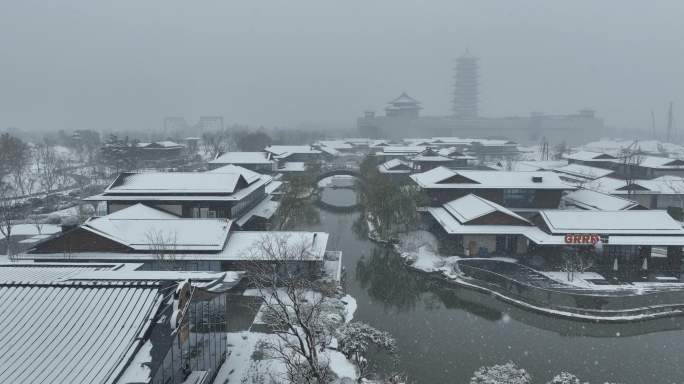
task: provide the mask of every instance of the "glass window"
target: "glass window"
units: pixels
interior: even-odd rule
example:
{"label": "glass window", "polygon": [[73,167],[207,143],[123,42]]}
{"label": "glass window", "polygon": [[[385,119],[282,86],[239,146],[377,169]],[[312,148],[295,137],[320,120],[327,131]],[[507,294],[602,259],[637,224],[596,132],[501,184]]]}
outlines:
{"label": "glass window", "polygon": [[503,193],[503,202],[506,207],[521,208],[529,208],[533,207],[535,191],[530,189],[505,189]]}

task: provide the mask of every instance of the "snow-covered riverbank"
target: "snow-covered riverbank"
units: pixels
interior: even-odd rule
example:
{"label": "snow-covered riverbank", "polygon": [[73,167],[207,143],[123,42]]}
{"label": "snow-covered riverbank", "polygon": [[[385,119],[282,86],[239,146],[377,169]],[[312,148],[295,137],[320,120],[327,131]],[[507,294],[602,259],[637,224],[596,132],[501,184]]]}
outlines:
{"label": "snow-covered riverbank", "polygon": [[[486,281],[481,282],[459,272],[459,260],[477,260],[472,258],[464,259],[457,256],[444,256],[437,253],[438,241],[434,235],[425,231],[416,231],[402,236],[394,247],[411,269],[432,275],[442,281],[488,293],[501,300],[517,306],[555,316],[575,319],[608,322],[637,321],[662,317],[684,315],[684,302],[680,304],[652,305],[621,310],[604,311],[599,308],[594,310],[582,308],[563,310],[540,305],[522,300],[512,292],[509,294],[501,289],[490,288]],[[624,284],[593,284],[590,280],[604,280],[602,275],[592,272],[576,273],[570,279],[567,272],[544,272],[534,271],[568,288],[566,293],[586,291],[586,296],[606,294],[620,294],[628,297],[665,291],[672,288],[683,289],[684,285],[680,283],[666,283],[660,282]],[[494,257],[486,259],[515,263],[515,259]],[[563,293],[562,289],[557,292]]]}

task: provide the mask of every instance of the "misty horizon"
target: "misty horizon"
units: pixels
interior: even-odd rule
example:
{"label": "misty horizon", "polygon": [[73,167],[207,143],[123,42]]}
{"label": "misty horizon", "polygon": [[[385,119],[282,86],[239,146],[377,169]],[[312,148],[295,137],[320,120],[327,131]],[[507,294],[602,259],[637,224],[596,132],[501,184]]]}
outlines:
{"label": "misty horizon", "polygon": [[468,49],[481,60],[481,117],[526,116],[531,113],[570,114],[591,107],[612,128],[650,130],[653,108],[658,131],[664,130],[668,102],[674,102],[675,116],[680,109],[684,53],[676,47],[684,28],[678,19],[682,6],[670,0],[651,4],[632,2],[600,2],[547,3],[540,1],[471,3],[444,1],[422,4],[415,2],[350,2],[242,3],[118,2],[112,6],[82,1],[6,3],[0,18],[0,129],[15,127],[24,130],[85,129],[108,130],[158,129],[165,116],[182,116],[192,125],[203,115],[222,115],[227,125],[237,123],[259,126],[305,126],[351,129],[364,110],[382,111],[387,102],[404,92],[422,102],[423,115],[450,115],[455,58]]}

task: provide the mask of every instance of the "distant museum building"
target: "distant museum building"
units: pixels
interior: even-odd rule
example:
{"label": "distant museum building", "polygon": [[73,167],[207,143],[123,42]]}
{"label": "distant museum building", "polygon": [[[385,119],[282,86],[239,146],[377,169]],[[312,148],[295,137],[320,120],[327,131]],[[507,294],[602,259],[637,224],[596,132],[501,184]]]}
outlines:
{"label": "distant museum building", "polygon": [[419,101],[404,93],[387,104],[384,116],[376,115],[375,111],[367,111],[356,121],[361,137],[395,139],[436,136],[452,136],[478,138],[504,138],[514,140],[521,143],[534,144],[538,143],[545,137],[548,142],[553,144],[564,141],[569,144],[577,144],[602,137],[606,135],[603,119],[596,117],[594,109],[583,109],[574,114],[560,115],[548,115],[540,113],[533,113],[528,116],[519,116],[492,118],[479,116],[479,59],[467,52],[458,58],[455,70],[453,100],[453,114],[449,116],[420,116],[420,110],[424,108]]}

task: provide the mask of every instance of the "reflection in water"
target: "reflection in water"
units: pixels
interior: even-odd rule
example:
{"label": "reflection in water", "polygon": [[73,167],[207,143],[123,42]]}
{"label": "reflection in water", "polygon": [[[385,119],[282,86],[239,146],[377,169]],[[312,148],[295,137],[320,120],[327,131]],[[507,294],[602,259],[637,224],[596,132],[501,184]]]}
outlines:
{"label": "reflection in water", "polygon": [[362,256],[358,261],[356,267],[356,277],[361,287],[366,290],[369,296],[379,301],[387,308],[402,310],[413,308],[422,290],[418,285],[418,278],[407,270],[402,260],[394,254],[390,248],[377,246],[372,249],[370,256]]}

